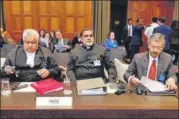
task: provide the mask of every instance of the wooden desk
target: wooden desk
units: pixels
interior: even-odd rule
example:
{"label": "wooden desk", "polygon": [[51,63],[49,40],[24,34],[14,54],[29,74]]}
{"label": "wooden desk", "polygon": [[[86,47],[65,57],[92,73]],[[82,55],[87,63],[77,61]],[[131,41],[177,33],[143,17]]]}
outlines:
{"label": "wooden desk", "polygon": [[[1,117],[16,118],[20,117],[23,118],[29,118],[27,117],[36,118],[63,118],[68,118],[72,117],[79,118],[115,118],[129,118],[133,117],[139,118],[143,117],[147,118],[177,118],[178,116],[178,98],[177,98],[173,96],[145,96],[137,95],[134,93],[127,93],[119,96],[111,94],[110,94],[103,96],[79,96],[74,93],[71,95],[73,98],[73,106],[71,107],[59,107],[53,108],[49,107],[45,108],[40,107],[36,107],[35,101],[37,96],[39,96],[38,94],[34,93],[12,93],[10,97],[1,96]],[[59,92],[55,92],[48,94],[44,95],[46,96],[63,96],[62,91],[57,91]]]}

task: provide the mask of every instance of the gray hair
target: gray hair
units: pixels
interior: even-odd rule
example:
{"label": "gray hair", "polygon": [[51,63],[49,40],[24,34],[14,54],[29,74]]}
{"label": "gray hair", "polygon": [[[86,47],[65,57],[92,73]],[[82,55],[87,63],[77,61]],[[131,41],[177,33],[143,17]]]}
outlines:
{"label": "gray hair", "polygon": [[155,42],[163,41],[164,45],[165,43],[165,36],[163,34],[159,33],[155,33],[153,34],[152,34],[148,40],[148,44],[152,41],[157,41]]}
{"label": "gray hair", "polygon": [[23,42],[25,39],[25,37],[30,36],[34,37],[38,42],[39,40],[39,34],[36,30],[32,29],[25,29],[23,33]]}

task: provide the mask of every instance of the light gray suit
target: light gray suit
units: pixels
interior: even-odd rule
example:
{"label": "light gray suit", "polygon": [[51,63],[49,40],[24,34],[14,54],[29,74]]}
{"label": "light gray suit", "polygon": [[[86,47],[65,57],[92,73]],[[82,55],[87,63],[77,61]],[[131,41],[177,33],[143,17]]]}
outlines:
{"label": "light gray suit", "polygon": [[[145,52],[143,53],[139,53],[135,55],[130,65],[129,64],[129,68],[126,71],[124,75],[124,79],[128,82],[128,80],[129,76],[134,75],[138,78],[141,79],[142,76],[147,76],[148,67],[149,63],[149,52]],[[169,77],[173,77],[176,81],[177,83],[177,78],[175,72],[172,71],[173,67],[172,61],[172,57],[168,54],[162,52],[159,57],[158,61],[157,74],[157,80],[161,82],[159,79],[159,78],[163,71],[163,74],[165,74],[165,80],[161,83],[165,83],[165,82]]]}

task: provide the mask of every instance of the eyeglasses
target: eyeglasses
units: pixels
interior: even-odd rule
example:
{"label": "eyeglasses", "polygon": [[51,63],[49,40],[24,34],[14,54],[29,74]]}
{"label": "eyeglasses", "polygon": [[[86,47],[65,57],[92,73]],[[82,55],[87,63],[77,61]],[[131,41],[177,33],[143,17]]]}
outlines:
{"label": "eyeglasses", "polygon": [[150,45],[151,48],[154,49],[158,50],[162,50],[163,47],[159,46],[154,46]]}
{"label": "eyeglasses", "polygon": [[93,35],[92,34],[88,35],[89,34],[83,36],[86,37],[93,37]]}

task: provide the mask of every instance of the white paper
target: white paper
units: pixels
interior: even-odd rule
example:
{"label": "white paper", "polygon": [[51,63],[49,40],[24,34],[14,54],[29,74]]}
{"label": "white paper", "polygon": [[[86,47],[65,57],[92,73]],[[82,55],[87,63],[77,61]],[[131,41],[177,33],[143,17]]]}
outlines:
{"label": "white paper", "polygon": [[[117,86],[114,86],[116,84],[108,83],[106,84],[106,87],[107,87],[107,92],[108,94],[114,94],[117,91]],[[117,84],[116,85],[117,85]]]}
{"label": "white paper", "polygon": [[92,89],[80,90],[81,93],[103,93],[103,91],[104,93],[103,88],[94,88],[96,89]]}
{"label": "white paper", "polygon": [[37,97],[36,100],[36,106],[52,106],[50,107],[55,106],[72,106],[72,97]]}
{"label": "white paper", "polygon": [[150,90],[148,91],[155,92],[159,92],[168,90],[165,86],[165,85],[157,81],[152,81],[154,80],[148,79],[148,78],[143,76],[141,79],[141,83],[147,88]]}
{"label": "white paper", "polygon": [[104,88],[95,88],[93,89],[88,89],[80,90],[79,95],[102,95],[107,93],[102,89]]}
{"label": "white paper", "polygon": [[21,82],[19,86],[21,85],[28,84],[28,86],[24,88],[17,90],[12,91],[14,92],[36,92],[36,90],[32,87],[30,85],[35,82]]}
{"label": "white paper", "polygon": [[1,58],[1,68],[2,68],[5,62],[6,58]]}

